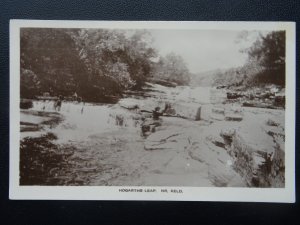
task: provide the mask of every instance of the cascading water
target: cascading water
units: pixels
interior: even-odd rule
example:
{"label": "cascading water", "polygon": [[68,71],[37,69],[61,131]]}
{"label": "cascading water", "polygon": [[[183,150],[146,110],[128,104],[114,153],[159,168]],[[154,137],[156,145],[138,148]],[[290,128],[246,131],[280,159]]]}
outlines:
{"label": "cascading water", "polygon": [[50,112],[55,111],[54,107],[55,101],[47,100],[43,101],[33,101],[33,105],[32,109],[38,111],[45,111]]}
{"label": "cascading water", "polygon": [[78,141],[86,139],[89,135],[97,133],[103,133],[117,130],[121,128],[125,129],[128,128],[138,128],[134,130],[139,131],[140,118],[137,118],[136,114],[128,110],[122,108],[118,105],[100,105],[88,103],[79,102],[69,102],[63,101],[60,109],[55,109],[55,101],[47,100],[49,101],[40,101],[36,100],[38,101],[33,101],[33,108],[30,109],[36,111],[52,112],[56,112],[62,115],[65,120],[55,128],[50,131],[54,133],[59,137],[59,141],[63,142],[68,141]]}

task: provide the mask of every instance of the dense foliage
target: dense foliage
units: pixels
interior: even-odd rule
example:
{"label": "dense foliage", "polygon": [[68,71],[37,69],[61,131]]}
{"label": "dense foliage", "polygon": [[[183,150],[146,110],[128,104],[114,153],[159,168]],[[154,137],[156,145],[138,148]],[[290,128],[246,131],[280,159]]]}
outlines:
{"label": "dense foliage", "polygon": [[260,38],[252,45],[248,51],[249,59],[250,62],[253,62],[262,67],[261,72],[257,74],[256,78],[258,82],[267,83],[272,83],[284,86],[285,84],[285,49],[286,51],[285,42],[285,31],[273,31],[264,36],[260,36]]}
{"label": "dense foliage", "polygon": [[[145,30],[120,30],[98,29],[65,29],[43,28],[21,28],[21,72],[21,98],[32,98],[47,92],[53,96],[69,96],[75,93],[80,96],[86,101],[103,102],[110,101],[110,98],[119,98],[125,90],[132,89],[141,89],[145,83],[153,75],[153,71],[158,69],[158,65],[153,59],[158,58],[156,50],[151,46],[152,38],[149,32]],[[188,71],[181,58],[172,54],[164,59],[161,78],[175,81],[179,84],[186,84]]]}
{"label": "dense foliage", "polygon": [[230,87],[232,86],[241,87],[241,86],[250,88],[254,86],[259,86],[267,84],[274,84],[283,87],[285,86],[285,31],[274,31],[264,35],[260,35],[256,41],[252,45],[252,46],[245,51],[248,55],[248,60],[245,65],[237,68],[233,68],[223,71],[215,71],[211,83],[216,86],[225,86]]}
{"label": "dense foliage", "polygon": [[159,61],[155,65],[155,66],[153,70],[153,77],[159,79],[163,79],[167,81],[176,83],[178,85],[188,85],[190,81],[190,73],[188,69],[186,64],[181,56],[174,53],[169,53],[164,57],[160,57]]}

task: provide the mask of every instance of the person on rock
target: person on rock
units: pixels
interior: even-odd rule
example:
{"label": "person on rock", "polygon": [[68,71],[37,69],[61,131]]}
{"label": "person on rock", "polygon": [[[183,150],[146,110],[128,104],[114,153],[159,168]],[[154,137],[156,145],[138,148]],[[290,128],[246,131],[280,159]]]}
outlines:
{"label": "person on rock", "polygon": [[156,107],[154,111],[152,112],[152,116],[153,120],[159,120],[159,117],[163,115],[164,112],[160,112],[160,107]]}
{"label": "person on rock", "polygon": [[156,131],[156,127],[161,126],[160,116],[162,116],[164,112],[160,112],[160,107],[155,107],[155,108],[152,112],[152,118],[145,118],[142,123],[141,130],[142,128],[142,135],[145,137],[152,133]]}

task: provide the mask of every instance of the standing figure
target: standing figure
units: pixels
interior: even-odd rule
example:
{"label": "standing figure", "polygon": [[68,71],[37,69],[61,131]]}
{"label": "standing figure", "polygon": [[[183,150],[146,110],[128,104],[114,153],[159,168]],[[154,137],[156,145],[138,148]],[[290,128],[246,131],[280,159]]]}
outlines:
{"label": "standing figure", "polygon": [[63,97],[60,95],[58,99],[55,103],[54,106],[55,110],[60,111],[62,104]]}

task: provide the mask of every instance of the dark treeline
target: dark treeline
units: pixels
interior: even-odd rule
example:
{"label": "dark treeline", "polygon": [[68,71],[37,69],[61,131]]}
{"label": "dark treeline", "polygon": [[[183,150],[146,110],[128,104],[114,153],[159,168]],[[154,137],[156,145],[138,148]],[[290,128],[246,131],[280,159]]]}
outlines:
{"label": "dark treeline", "polygon": [[286,52],[285,37],[285,31],[272,31],[265,35],[260,35],[250,48],[242,50],[248,55],[248,60],[246,64],[238,68],[234,68],[227,70],[223,72],[218,71],[216,75],[217,78],[215,83],[218,85],[224,85],[231,86],[229,85],[243,86],[252,88],[254,86],[260,86],[268,84],[274,84],[285,88],[285,61],[286,57],[285,52]]}
{"label": "dark treeline", "polygon": [[120,97],[125,90],[140,90],[148,80],[162,79],[166,81],[174,82],[179,85],[185,85],[189,83],[189,72],[183,60],[180,56],[171,53],[165,57],[159,56],[157,52],[151,45],[152,38],[149,32],[145,30],[124,30],[92,29],[65,29],[43,28],[21,28],[20,56],[21,68],[21,98],[33,98],[46,92],[53,96],[69,96],[75,93],[80,96],[86,101],[97,102],[107,102],[113,97]]}
{"label": "dark treeline", "polygon": [[286,48],[286,35],[285,31],[273,31],[264,36],[262,35],[258,38],[254,44],[247,50],[249,58],[249,64],[254,63],[261,67],[261,70],[256,75],[254,81],[258,83],[271,83],[283,86],[285,86],[285,70]]}
{"label": "dark treeline", "polygon": [[[248,55],[248,59],[243,66],[228,69],[224,70],[220,69],[205,72],[201,74],[196,74],[192,76],[192,82],[201,85],[207,85],[223,87],[233,87],[249,89],[256,87],[263,87],[267,85],[276,85],[282,88],[285,88],[286,73],[285,75],[286,59],[286,43],[285,31],[272,31],[262,35],[261,33],[250,47],[240,51]],[[237,40],[243,42],[247,38],[248,32],[243,30]]]}

